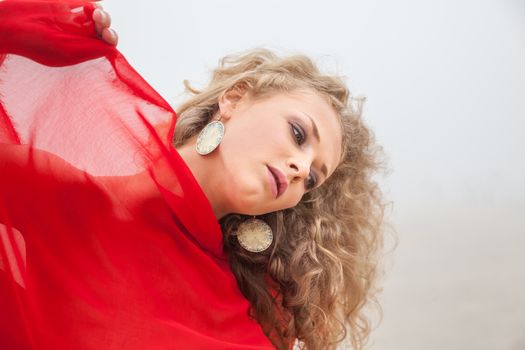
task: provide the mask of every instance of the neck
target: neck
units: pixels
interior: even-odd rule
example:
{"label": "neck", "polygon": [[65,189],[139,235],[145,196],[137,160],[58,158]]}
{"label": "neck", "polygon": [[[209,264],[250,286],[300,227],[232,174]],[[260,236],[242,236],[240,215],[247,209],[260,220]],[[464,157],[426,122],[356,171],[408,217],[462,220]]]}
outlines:
{"label": "neck", "polygon": [[217,169],[213,165],[219,163],[220,159],[217,152],[212,152],[211,154],[204,156],[198,154],[195,149],[196,141],[196,137],[194,137],[181,146],[177,147],[177,150],[183,160],[191,171],[210,203],[216,218],[219,219],[227,214],[220,199],[218,191],[221,187],[217,177],[213,175],[213,169]]}

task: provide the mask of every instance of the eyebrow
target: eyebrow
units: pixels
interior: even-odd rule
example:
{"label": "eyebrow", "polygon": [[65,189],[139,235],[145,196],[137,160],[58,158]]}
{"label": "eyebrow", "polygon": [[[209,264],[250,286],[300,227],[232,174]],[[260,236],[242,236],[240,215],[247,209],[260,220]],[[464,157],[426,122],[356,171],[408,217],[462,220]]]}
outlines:
{"label": "eyebrow", "polygon": [[[312,117],[306,113],[303,112],[304,115],[309,119],[311,123],[311,127],[313,130],[314,137],[315,137],[319,144],[321,142],[319,132],[316,124]],[[325,163],[323,163],[321,167],[321,171],[326,179],[328,177],[328,173],[327,168]]]}
{"label": "eyebrow", "polygon": [[320,143],[320,137],[317,126],[313,119],[308,114],[304,113],[310,120],[314,135],[318,142]]}

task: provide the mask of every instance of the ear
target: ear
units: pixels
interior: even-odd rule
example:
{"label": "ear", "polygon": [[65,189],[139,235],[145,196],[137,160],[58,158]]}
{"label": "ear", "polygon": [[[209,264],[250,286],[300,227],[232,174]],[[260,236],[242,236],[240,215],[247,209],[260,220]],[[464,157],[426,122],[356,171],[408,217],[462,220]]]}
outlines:
{"label": "ear", "polygon": [[233,112],[237,107],[240,102],[247,93],[247,88],[245,84],[237,84],[222,93],[218,100],[218,104],[221,117],[226,120],[230,118]]}

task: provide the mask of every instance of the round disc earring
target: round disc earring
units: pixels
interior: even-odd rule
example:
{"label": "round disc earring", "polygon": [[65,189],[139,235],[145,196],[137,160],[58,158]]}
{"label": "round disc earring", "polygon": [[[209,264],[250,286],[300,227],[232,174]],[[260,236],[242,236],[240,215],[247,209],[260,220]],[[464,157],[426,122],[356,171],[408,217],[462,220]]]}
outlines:
{"label": "round disc earring", "polygon": [[218,147],[222,140],[224,136],[224,125],[220,120],[213,121],[207,124],[201,131],[198,136],[197,140],[196,149],[198,153],[202,155],[206,155],[214,151]]}
{"label": "round disc earring", "polygon": [[237,231],[237,240],[242,247],[248,251],[256,253],[264,251],[269,248],[273,241],[273,233],[271,228],[264,220],[253,218],[245,221],[240,224]]}

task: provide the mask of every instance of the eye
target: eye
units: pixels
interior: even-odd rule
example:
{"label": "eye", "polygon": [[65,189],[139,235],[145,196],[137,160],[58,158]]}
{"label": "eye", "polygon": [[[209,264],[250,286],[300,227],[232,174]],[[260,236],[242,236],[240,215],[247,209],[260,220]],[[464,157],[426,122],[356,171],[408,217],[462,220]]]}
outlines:
{"label": "eye", "polygon": [[314,173],[312,172],[311,171],[306,181],[306,190],[311,190],[315,187],[317,183],[317,179]]}
{"label": "eye", "polygon": [[292,133],[296,143],[299,145],[302,145],[305,141],[306,137],[303,129],[299,126],[292,123],[291,122],[291,127]]}

